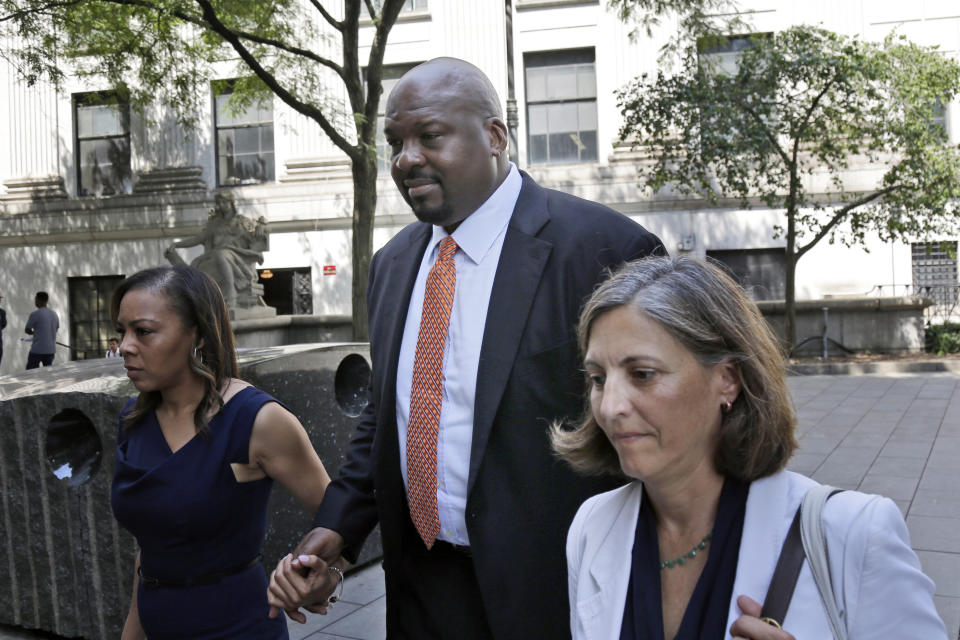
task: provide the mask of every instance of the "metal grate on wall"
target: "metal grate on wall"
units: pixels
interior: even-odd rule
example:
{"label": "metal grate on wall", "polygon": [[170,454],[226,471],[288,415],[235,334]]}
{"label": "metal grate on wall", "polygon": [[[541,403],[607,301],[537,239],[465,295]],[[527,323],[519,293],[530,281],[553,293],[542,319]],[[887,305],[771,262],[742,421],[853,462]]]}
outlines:
{"label": "metal grate on wall", "polygon": [[960,288],[958,281],[957,251],[958,241],[941,241],[943,242],[912,243],[912,263],[913,285],[915,294],[934,299],[937,309],[937,315],[951,316],[956,307]]}

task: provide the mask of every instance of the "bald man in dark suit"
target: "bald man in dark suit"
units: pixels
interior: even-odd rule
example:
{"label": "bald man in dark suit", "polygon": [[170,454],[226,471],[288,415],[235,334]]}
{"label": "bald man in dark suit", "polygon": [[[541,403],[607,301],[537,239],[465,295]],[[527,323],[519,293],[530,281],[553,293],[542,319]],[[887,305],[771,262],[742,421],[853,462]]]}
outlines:
{"label": "bald man in dark suit", "polygon": [[[627,260],[664,252],[659,240],[636,223],[606,207],[539,186],[507,159],[507,131],[496,92],[482,71],[461,60],[441,57],[414,68],[397,83],[386,105],[385,134],[392,151],[392,176],[419,220],[398,233],[373,257],[368,291],[372,372],[369,402],[340,472],[327,490],[311,530],[294,554],[316,554],[327,562],[354,558],[376,522],[381,526],[387,593],[387,626],[389,638],[561,638],[569,636],[564,540],[572,518],[583,499],[611,487],[610,481],[580,478],[552,456],[547,433],[550,422],[582,413],[584,385],[574,331],[582,302],[609,269]],[[412,444],[416,367],[427,280],[447,236],[455,240],[456,287],[444,347],[435,490],[438,522],[430,533],[415,525],[411,516]],[[271,584],[271,601],[297,616],[304,591],[320,583],[323,563],[287,559],[279,565]],[[305,580],[296,572],[314,568]]]}

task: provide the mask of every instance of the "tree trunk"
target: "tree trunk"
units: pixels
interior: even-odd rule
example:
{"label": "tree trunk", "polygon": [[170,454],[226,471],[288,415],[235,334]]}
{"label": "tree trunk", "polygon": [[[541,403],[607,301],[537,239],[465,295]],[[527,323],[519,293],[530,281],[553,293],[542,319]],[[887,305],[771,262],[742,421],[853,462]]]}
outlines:
{"label": "tree trunk", "polygon": [[793,349],[797,342],[796,327],[795,290],[796,256],[795,248],[796,242],[796,225],[795,221],[796,211],[788,207],[787,216],[787,226],[785,256],[785,302],[784,325],[784,339],[786,343],[786,348],[788,353]]}
{"label": "tree trunk", "polygon": [[355,160],[352,165],[353,189],[352,250],[352,310],[353,340],[362,342],[369,340],[369,326],[366,294],[372,250],[372,240],[377,197],[377,169],[375,156],[371,153],[364,153],[359,160]]}

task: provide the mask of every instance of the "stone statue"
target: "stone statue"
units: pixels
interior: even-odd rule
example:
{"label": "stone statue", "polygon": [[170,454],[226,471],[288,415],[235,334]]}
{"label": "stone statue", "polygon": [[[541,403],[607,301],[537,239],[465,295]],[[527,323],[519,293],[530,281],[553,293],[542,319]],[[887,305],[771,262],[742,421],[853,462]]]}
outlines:
{"label": "stone statue", "polygon": [[[163,254],[173,264],[186,264],[177,249],[202,245],[205,251],[190,264],[209,275],[220,287],[232,315],[241,310],[256,311],[261,313],[239,313],[244,317],[275,314],[275,310],[266,306],[262,299],[263,287],[259,282],[255,264],[263,263],[263,253],[270,247],[266,220],[262,216],[256,220],[238,213],[232,195],[220,191],[215,198],[215,204],[202,231],[198,234],[173,243]],[[262,312],[272,310],[272,314]]]}

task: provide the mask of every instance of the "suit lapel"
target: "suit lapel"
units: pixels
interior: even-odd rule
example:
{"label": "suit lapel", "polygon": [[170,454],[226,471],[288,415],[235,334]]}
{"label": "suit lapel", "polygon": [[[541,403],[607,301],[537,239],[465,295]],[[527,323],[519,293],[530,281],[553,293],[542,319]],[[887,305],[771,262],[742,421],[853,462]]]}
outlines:
{"label": "suit lapel", "polygon": [[478,367],[475,400],[474,426],[467,492],[472,490],[485,450],[494,419],[516,358],[532,304],[552,247],[550,243],[535,236],[550,219],[543,190],[522,172],[523,184],[506,233],[491,293]]}

